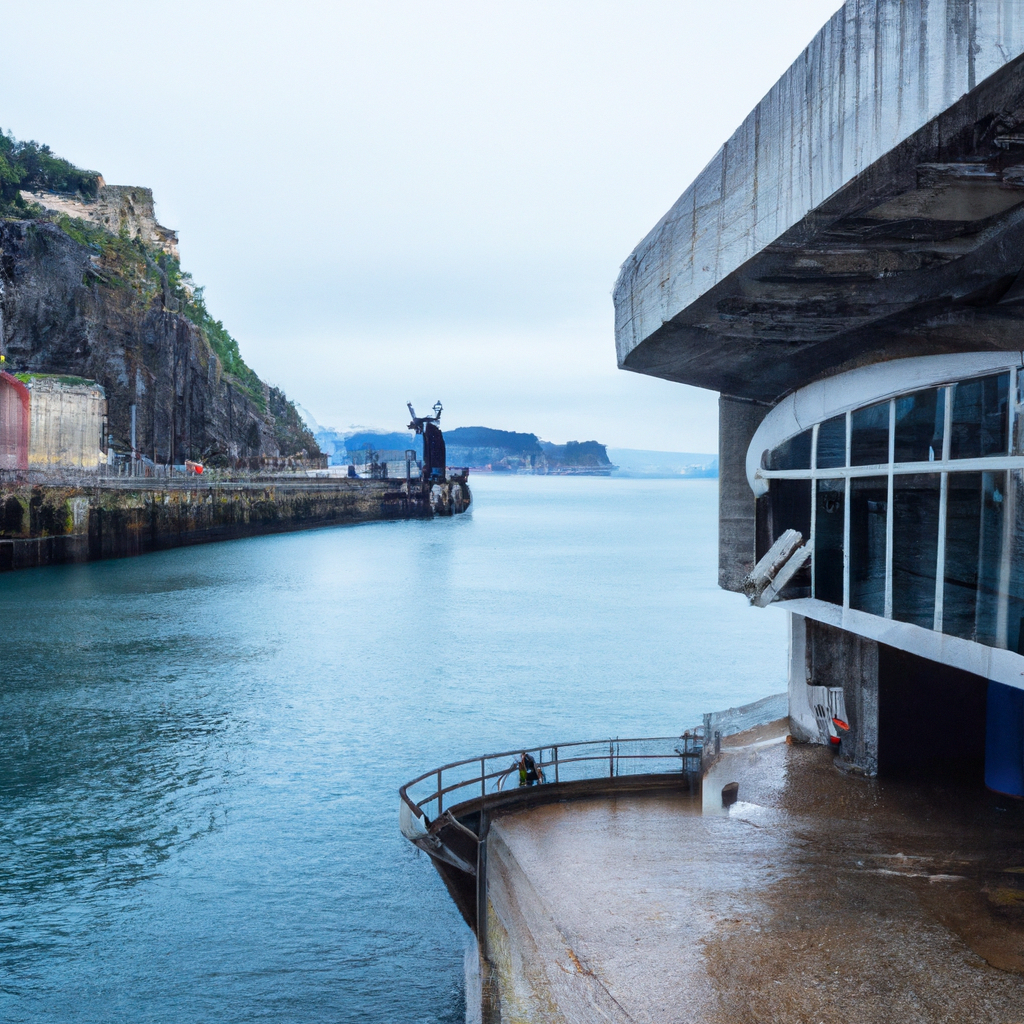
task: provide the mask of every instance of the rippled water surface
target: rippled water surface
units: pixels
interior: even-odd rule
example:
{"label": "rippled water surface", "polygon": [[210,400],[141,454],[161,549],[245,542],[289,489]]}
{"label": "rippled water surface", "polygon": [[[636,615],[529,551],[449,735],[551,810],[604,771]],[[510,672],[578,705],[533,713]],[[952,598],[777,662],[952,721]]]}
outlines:
{"label": "rippled water surface", "polygon": [[786,641],[782,613],[747,609],[742,598],[716,590],[717,482],[477,477],[473,512],[450,520],[371,524],[205,546],[113,562],[0,575],[0,614],[4,643],[0,700],[0,1019],[14,1022],[461,1021],[464,1013],[463,952],[469,935],[432,868],[399,836],[396,787],[436,763],[516,745],[617,735],[667,735],[697,723],[703,710],[744,702],[784,688]]}

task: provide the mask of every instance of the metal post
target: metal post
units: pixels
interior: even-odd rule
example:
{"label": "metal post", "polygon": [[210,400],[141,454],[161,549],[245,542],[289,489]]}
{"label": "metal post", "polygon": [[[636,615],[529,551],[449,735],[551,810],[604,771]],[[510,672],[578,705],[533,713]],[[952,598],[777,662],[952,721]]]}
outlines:
{"label": "metal post", "polygon": [[553,752],[554,767],[555,773],[555,783],[557,784],[559,780],[558,747],[556,746],[552,748]]}
{"label": "metal post", "polygon": [[481,767],[481,795],[483,798],[486,794],[486,781],[485,783],[486,773],[485,758],[481,757],[480,761]]}
{"label": "metal post", "polygon": [[439,818],[443,810],[442,776],[442,770],[438,768],[437,775],[437,788],[438,810],[438,814]]}
{"label": "metal post", "polygon": [[609,747],[609,776],[610,778],[614,777],[614,743],[610,742]]}
{"label": "metal post", "polygon": [[131,420],[130,439],[132,452],[131,456],[132,462],[132,475],[135,475],[135,466],[137,458],[136,451],[136,404],[132,403],[130,407]]}
{"label": "metal post", "polygon": [[480,958],[486,962],[489,958],[487,898],[487,835],[489,827],[489,820],[483,809],[481,811],[478,835],[476,875],[476,933]]}

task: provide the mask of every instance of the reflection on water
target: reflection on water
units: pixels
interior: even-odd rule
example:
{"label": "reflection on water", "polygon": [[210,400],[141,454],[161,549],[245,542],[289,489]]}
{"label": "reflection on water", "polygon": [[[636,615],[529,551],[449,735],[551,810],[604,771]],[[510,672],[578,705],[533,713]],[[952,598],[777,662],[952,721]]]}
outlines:
{"label": "reflection on water", "polygon": [[449,521],[376,524],[192,548],[129,560],[0,576],[0,613],[6,647],[0,691],[0,1018],[11,1021],[461,1021],[465,928],[425,859],[418,859],[397,832],[397,786],[429,766],[485,749],[605,735],[664,735],[694,724],[706,708],[740,704],[784,687],[785,626],[778,612],[757,612],[715,588],[716,482],[518,478],[479,480],[473,512]]}

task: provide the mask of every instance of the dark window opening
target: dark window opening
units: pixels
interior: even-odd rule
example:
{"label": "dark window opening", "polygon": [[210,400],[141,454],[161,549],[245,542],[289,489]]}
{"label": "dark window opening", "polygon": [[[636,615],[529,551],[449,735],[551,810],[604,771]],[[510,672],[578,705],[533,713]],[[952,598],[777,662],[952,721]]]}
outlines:
{"label": "dark window opening", "polygon": [[957,459],[1008,454],[1008,399],[1009,373],[1004,373],[957,384],[954,388],[951,433],[950,458]]}
{"label": "dark window opening", "polygon": [[887,464],[889,460],[889,425],[890,403],[886,401],[853,412],[851,416],[851,442],[850,465],[866,465]]}
{"label": "dark window opening", "polygon": [[817,468],[834,468],[846,466],[846,415],[841,415],[823,422],[818,428],[817,451]]}
{"label": "dark window opening", "polygon": [[[771,538],[773,543],[788,529],[797,529],[805,542],[809,539],[811,527],[811,480],[770,480],[769,490],[771,513]],[[784,599],[810,596],[810,566],[808,561],[797,573],[780,595]]]}
{"label": "dark window opening", "polygon": [[886,477],[851,479],[850,508],[850,607],[876,615],[883,615],[885,606],[886,542],[886,526],[888,502]]}
{"label": "dark window opening", "polygon": [[980,786],[984,785],[986,731],[987,681],[975,675],[879,644],[878,691],[878,726],[879,775],[885,777],[925,777],[929,780]]}
{"label": "dark window opening", "polygon": [[937,473],[894,477],[893,502],[892,614],[894,619],[929,628],[933,628],[940,497],[940,478]]}
{"label": "dark window opening", "polygon": [[935,461],[941,459],[943,444],[946,388],[921,391],[895,400],[895,421],[894,458],[896,463],[907,462]]}
{"label": "dark window opening", "polygon": [[814,557],[815,598],[839,605],[843,604],[843,557],[845,482],[841,479],[821,479],[817,481]]}

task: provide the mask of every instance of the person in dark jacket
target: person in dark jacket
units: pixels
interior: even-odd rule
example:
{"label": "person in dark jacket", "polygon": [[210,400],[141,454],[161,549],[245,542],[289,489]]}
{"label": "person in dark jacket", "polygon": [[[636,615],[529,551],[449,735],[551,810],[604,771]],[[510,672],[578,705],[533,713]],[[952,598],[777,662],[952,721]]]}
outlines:
{"label": "person in dark jacket", "polygon": [[531,786],[538,782],[542,782],[544,778],[542,770],[538,767],[534,758],[528,752],[522,752],[519,762],[519,786]]}

